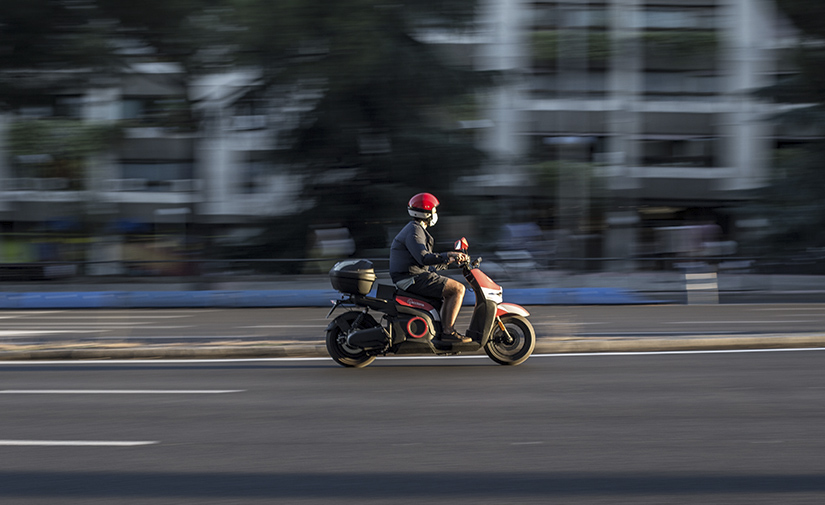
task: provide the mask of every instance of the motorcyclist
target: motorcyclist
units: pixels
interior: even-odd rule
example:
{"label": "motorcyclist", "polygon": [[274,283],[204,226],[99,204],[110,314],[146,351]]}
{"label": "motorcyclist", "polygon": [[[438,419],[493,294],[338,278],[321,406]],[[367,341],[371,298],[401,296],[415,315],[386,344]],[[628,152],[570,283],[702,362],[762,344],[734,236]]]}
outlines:
{"label": "motorcyclist", "polygon": [[454,251],[443,253],[433,253],[434,238],[428,233],[427,228],[434,226],[438,220],[437,209],[439,202],[435,196],[429,193],[419,193],[412,197],[408,204],[408,213],[413,219],[400,231],[391,244],[389,268],[391,279],[396,286],[411,293],[431,298],[440,298],[444,301],[441,308],[442,335],[436,337],[443,341],[454,343],[465,343],[473,341],[455,331],[455,324],[465,293],[464,285],[453,279],[437,274],[436,271],[445,269],[452,264],[459,264],[469,260],[465,253]]}

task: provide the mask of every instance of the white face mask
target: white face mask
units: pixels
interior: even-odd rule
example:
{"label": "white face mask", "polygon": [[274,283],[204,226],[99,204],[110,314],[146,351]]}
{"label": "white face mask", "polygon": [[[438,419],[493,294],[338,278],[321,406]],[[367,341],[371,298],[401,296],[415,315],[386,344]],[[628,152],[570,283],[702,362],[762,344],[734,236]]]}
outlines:
{"label": "white face mask", "polygon": [[433,209],[429,222],[428,226],[432,227],[436,224],[438,220],[438,216],[435,210],[436,209]]}

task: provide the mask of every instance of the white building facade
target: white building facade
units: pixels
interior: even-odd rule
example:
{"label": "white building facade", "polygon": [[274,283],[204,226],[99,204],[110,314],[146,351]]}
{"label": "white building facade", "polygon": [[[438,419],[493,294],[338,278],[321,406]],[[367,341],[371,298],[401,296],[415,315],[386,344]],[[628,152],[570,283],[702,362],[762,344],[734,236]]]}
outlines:
{"label": "white building facade", "polygon": [[[678,220],[721,221],[727,235],[734,235],[736,224],[724,210],[750,197],[752,191],[764,185],[771,153],[778,141],[768,118],[775,108],[752,97],[752,91],[774,83],[784,69],[780,60],[781,44],[790,33],[771,0],[491,0],[488,5],[477,67],[499,70],[509,77],[491,102],[489,128],[482,133],[482,144],[497,156],[497,167],[478,181],[490,191],[525,195],[525,179],[515,167],[546,162],[591,164],[606,210],[597,224],[582,203],[595,197],[584,181],[562,175],[558,190],[547,200],[554,200],[553,227],[584,236],[597,227],[603,239],[602,256],[627,257],[643,252],[638,231],[647,217],[670,223]],[[569,254],[582,254],[582,250],[568,250]]]}

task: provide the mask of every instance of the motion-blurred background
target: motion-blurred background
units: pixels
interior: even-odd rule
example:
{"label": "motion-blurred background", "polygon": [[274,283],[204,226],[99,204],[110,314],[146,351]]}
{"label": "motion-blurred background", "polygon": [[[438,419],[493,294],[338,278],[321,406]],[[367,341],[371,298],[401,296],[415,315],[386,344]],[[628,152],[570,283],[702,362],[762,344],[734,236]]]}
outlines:
{"label": "motion-blurred background", "polygon": [[184,276],[325,272],[331,261],[350,256],[385,260],[390,240],[407,219],[406,202],[417,191],[433,192],[441,201],[439,226],[432,231],[443,248],[457,237],[467,236],[474,252],[533,268],[578,271],[626,271],[675,269],[699,263],[749,272],[825,274],[825,114],[825,3],[818,0],[532,0],[142,0],[3,0],[0,4],[0,281],[145,275]]}

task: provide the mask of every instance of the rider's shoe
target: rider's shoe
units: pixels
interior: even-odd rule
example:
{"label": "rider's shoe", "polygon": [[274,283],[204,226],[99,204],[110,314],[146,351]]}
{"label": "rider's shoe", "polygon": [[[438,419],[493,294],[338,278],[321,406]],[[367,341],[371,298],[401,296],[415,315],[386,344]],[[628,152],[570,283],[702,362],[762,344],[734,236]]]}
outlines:
{"label": "rider's shoe", "polygon": [[473,342],[471,338],[464,336],[454,330],[452,333],[442,333],[439,338],[442,342],[453,343],[468,343]]}

